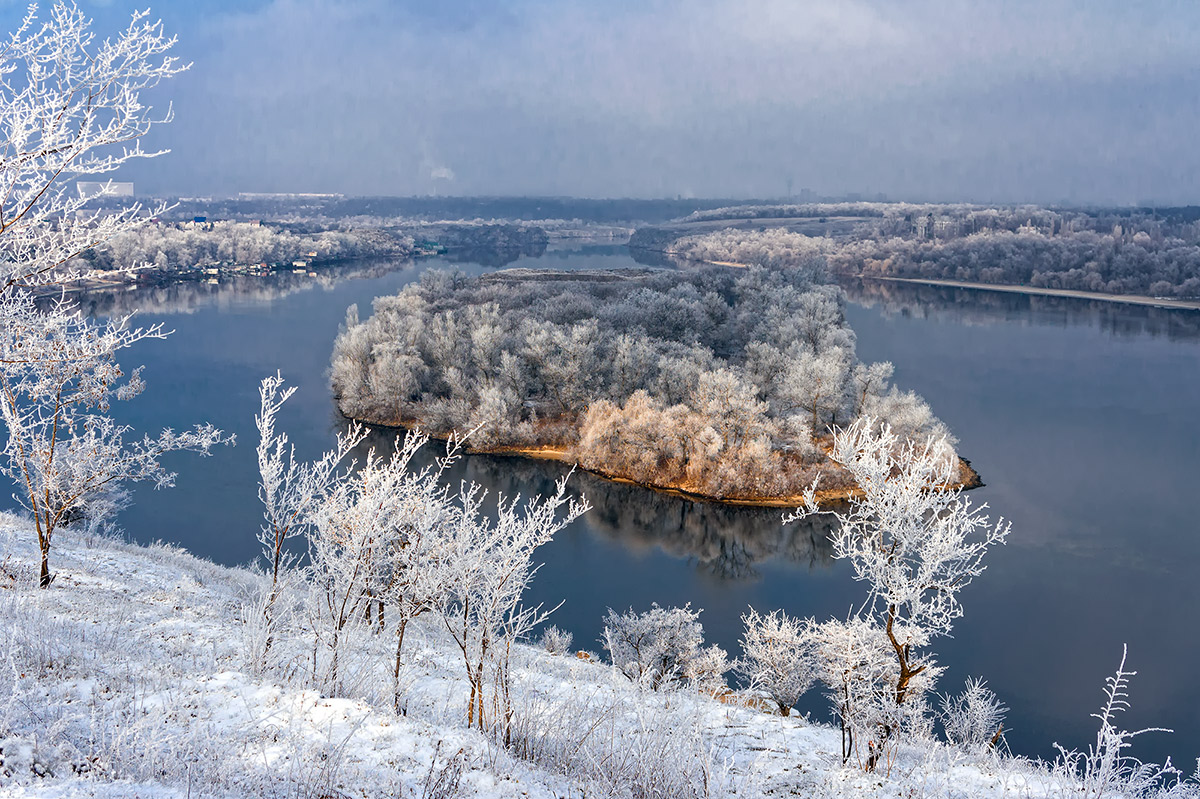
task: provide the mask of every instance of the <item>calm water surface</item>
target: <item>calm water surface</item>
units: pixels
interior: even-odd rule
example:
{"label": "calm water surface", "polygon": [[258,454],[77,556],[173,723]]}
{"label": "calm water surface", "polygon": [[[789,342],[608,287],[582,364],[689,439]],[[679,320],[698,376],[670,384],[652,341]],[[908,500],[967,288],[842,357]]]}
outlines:
{"label": "calm water surface", "polygon": [[[906,286],[850,286],[849,316],[864,359],[894,361],[898,385],[920,392],[949,425],[988,485],[972,494],[1014,523],[1010,543],[989,556],[989,571],[962,594],[967,614],[935,648],[949,668],[940,687],[956,692],[967,675],[982,675],[1011,708],[1009,741],[1017,753],[1050,757],[1053,742],[1082,747],[1095,738],[1090,713],[1100,704],[1102,683],[1128,642],[1135,677],[1129,726],[1173,726],[1175,736],[1142,736],[1133,753],[1190,764],[1200,751],[1200,683],[1194,677],[1200,645],[1192,631],[1199,602],[1200,531],[1195,508],[1200,467],[1200,313]],[[394,292],[438,261],[411,265],[358,265],[318,278],[290,275],[220,287],[194,284],[90,299],[98,314],[140,306],[142,323],[161,320],[177,332],[166,341],[141,343],[123,359],[127,366],[145,363],[146,394],[114,408],[119,418],[147,431],[208,421],[239,435],[240,443],[206,458],[173,456],[179,487],[169,491],[138,490],[121,523],[136,540],[167,539],[220,562],[239,565],[256,557],[259,512],[254,454],[258,380],[277,369],[300,388],[279,419],[305,458],[327,448],[339,423],[325,379],[331,345],[348,305],[356,302],[365,318],[373,297]],[[651,604],[700,606],[708,638],[735,652],[746,606],[820,617],[842,616],[865,595],[845,566],[833,562],[820,527],[781,524],[779,511],[736,510],[671,498],[578,475],[573,483],[596,507],[544,549],[531,600],[563,604],[554,621],[575,633],[576,647],[597,649],[602,617],[608,607],[645,609]],[[464,460],[459,474],[507,494],[545,491],[562,471],[556,465],[479,456]],[[514,266],[569,268],[637,267],[621,249],[592,249],[517,262]],[[814,693],[806,707],[824,719],[827,704]],[[380,430],[372,443],[390,447],[389,434]],[[472,274],[483,267],[457,265]]]}

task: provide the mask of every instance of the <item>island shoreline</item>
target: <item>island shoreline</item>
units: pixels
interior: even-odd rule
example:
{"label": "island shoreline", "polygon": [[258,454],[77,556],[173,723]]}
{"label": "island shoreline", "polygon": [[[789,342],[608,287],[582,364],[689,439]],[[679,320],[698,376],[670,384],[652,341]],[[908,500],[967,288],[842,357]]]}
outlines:
{"label": "island shoreline", "polygon": [[[634,486],[687,500],[750,508],[797,508],[804,504],[803,494],[775,497],[757,498],[749,497],[719,497],[692,491],[677,485],[646,483],[614,473],[583,466],[569,459],[566,450],[550,446],[534,447],[507,446],[503,447],[473,448],[463,444],[464,454],[519,458],[559,462],[617,484]],[[818,506],[824,510],[862,496],[861,489],[853,488],[817,490],[815,494]],[[966,478],[953,486],[954,489],[971,490],[986,485],[969,460],[958,456],[960,471]],[[344,417],[378,429],[412,431],[414,427],[402,423],[374,421]],[[432,440],[447,441],[447,436],[428,434]]]}

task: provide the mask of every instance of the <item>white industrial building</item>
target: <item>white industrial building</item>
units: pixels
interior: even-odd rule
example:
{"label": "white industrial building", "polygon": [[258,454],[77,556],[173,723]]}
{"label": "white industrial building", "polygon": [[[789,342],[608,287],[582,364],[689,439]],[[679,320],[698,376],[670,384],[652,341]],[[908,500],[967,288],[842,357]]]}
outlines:
{"label": "white industrial building", "polygon": [[102,181],[77,181],[76,186],[81,198],[88,199],[101,196],[124,197],[132,197],[134,193],[134,184],[130,182]]}

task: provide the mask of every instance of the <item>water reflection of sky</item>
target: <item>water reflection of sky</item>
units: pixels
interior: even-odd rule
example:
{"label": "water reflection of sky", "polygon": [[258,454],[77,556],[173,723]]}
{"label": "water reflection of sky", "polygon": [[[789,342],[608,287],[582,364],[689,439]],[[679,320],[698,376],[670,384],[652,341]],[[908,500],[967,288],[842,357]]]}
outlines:
{"label": "water reflection of sky", "polygon": [[[1128,641],[1135,677],[1130,725],[1175,727],[1177,735],[1140,738],[1134,754],[1188,763],[1200,747],[1200,690],[1192,677],[1200,646],[1188,632],[1200,592],[1191,576],[1200,560],[1200,538],[1190,500],[1200,468],[1200,425],[1194,411],[1200,392],[1200,314],[1069,300],[891,285],[886,292],[852,291],[848,312],[863,359],[894,361],[898,385],[920,392],[946,420],[988,485],[972,495],[1014,521],[1011,543],[990,557],[988,572],[962,594],[967,615],[936,648],[950,668],[941,689],[956,690],[967,675],[983,675],[1013,709],[1010,740],[1018,753],[1050,756],[1052,741],[1083,746],[1094,735],[1090,713],[1099,702],[1102,679],[1118,662],[1121,644]],[[262,283],[188,284],[91,300],[100,313],[149,305],[140,322],[163,321],[177,332],[165,342],[142,342],[123,360],[146,365],[147,393],[114,409],[119,417],[144,431],[207,420],[238,434],[241,443],[204,461],[184,454],[171,459],[180,484],[172,491],[139,490],[122,523],[137,540],[168,539],[224,563],[244,563],[255,557],[258,518],[254,453],[258,379],[278,369],[300,388],[279,419],[305,458],[329,445],[338,419],[329,395],[326,373],[331,345],[347,306],[356,302],[365,316],[374,296],[395,292],[431,263],[390,268],[364,263],[316,278],[282,275]],[[554,622],[575,632],[577,646],[595,650],[605,609],[691,603],[703,609],[708,637],[733,650],[747,605],[821,617],[842,616],[865,595],[844,566],[832,563],[819,528],[781,525],[779,510],[740,510],[674,498],[578,475],[571,485],[587,494],[596,508],[539,553],[545,563],[530,593],[532,602],[563,603]],[[480,456],[466,459],[457,474],[507,494],[546,491],[562,466]],[[620,250],[590,248],[577,256],[556,252],[513,265],[559,268],[638,267]],[[806,706],[824,716],[824,701],[814,695]],[[455,265],[473,274],[486,269]]]}
{"label": "water reflection of sky", "polygon": [[1014,737],[1024,751],[1043,753],[1052,739],[1077,745],[1091,729],[1085,710],[1099,702],[1101,680],[1118,662],[1122,643],[1128,642],[1135,677],[1129,725],[1174,727],[1177,735],[1141,737],[1134,753],[1191,763],[1200,747],[1200,693],[1193,678],[1198,645],[1185,631],[1200,597],[1193,574],[1200,561],[1200,532],[1191,500],[1200,471],[1200,424],[1195,411],[1200,392],[1200,313],[1084,301],[917,287],[888,287],[887,291],[850,292],[871,306],[851,305],[849,312],[863,358],[893,360],[899,384],[923,394],[961,440],[961,451],[976,464],[988,485],[974,495],[1014,521],[1010,544],[989,558],[990,569],[971,589],[965,618],[957,627],[955,640],[939,647],[949,664],[969,663],[1006,697],[1017,715]]}

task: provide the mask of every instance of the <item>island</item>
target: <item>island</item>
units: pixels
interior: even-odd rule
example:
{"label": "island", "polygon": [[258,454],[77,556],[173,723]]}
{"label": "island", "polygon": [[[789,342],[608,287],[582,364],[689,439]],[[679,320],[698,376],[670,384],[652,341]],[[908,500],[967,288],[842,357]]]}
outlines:
{"label": "island", "polygon": [[[431,271],[396,295],[375,299],[372,316],[364,321],[352,306],[334,347],[330,380],[339,408],[347,417],[372,424],[418,429],[439,439],[463,435],[469,451],[565,461],[612,480],[729,503],[794,506],[815,481],[825,502],[847,499],[857,489],[849,475],[829,458],[830,430],[864,417],[892,426],[903,438],[955,440],[921,397],[892,385],[892,364],[859,362],[854,334],[845,321],[843,291],[828,282],[819,262],[784,268],[583,271],[511,270],[471,278],[453,271]],[[979,485],[978,475],[960,458],[957,469],[963,486]]]}

